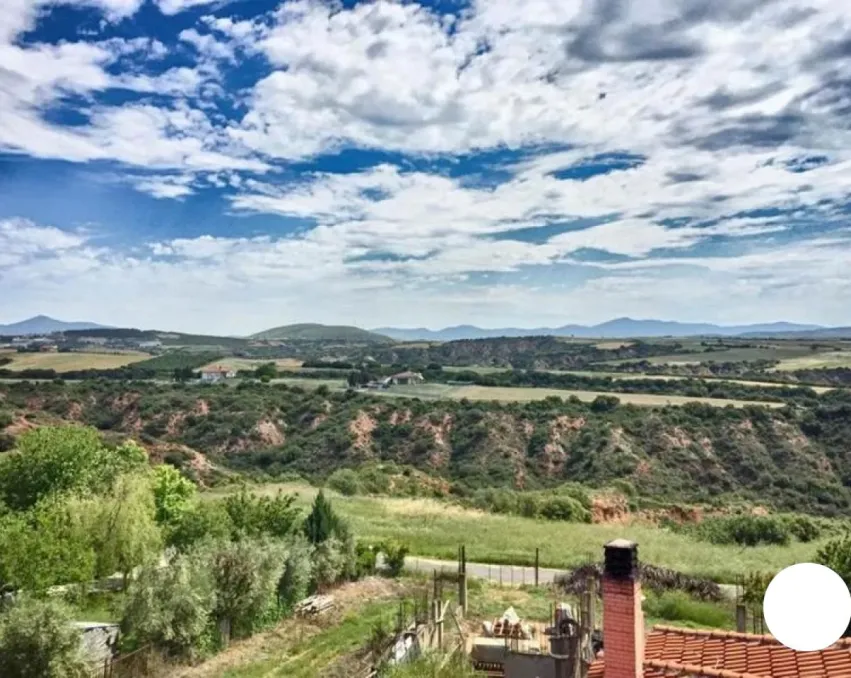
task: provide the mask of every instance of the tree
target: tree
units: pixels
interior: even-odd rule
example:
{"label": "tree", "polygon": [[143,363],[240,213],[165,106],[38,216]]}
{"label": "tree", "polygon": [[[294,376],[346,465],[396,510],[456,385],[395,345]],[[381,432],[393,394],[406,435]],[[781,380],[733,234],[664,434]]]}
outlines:
{"label": "tree", "polygon": [[120,572],[126,578],[137,567],[157,561],[162,548],[162,536],[155,519],[156,513],[155,502],[148,475],[123,475],[115,481],[110,494],[83,502],[90,522],[90,529],[97,556],[96,575],[104,577]]}
{"label": "tree", "polygon": [[0,675],[6,678],[86,678],[89,674],[89,669],[82,654],[81,632],[72,625],[72,617],[68,609],[57,600],[38,600],[22,597],[0,618]]}
{"label": "tree", "polygon": [[194,546],[206,540],[214,541],[231,539],[234,529],[232,522],[222,502],[201,502],[195,504],[189,509],[181,514],[176,522],[166,533],[167,544],[182,552],[186,552]]}
{"label": "tree", "polygon": [[233,539],[257,537],[265,535],[282,538],[292,533],[301,511],[294,506],[295,496],[278,492],[275,497],[256,496],[249,491],[245,485],[238,492],[225,498],[224,505],[233,527]]}
{"label": "tree", "polygon": [[334,512],[330,503],[324,496],[324,492],[320,490],[314,501],[311,512],[307,517],[304,524],[304,532],[310,542],[315,545],[320,544],[332,537],[343,538],[347,531],[345,524]]}
{"label": "tree", "polygon": [[254,371],[254,377],[262,380],[264,378],[273,379],[278,376],[278,371],[275,362],[269,362],[258,366]]}
{"label": "tree", "polygon": [[130,585],[125,600],[121,623],[121,629],[126,650],[150,644],[174,656],[193,657],[204,654],[212,642],[209,623],[215,601],[215,591],[209,573],[201,563],[186,556],[178,556],[166,567],[148,567],[143,569],[139,575]]}
{"label": "tree", "polygon": [[284,570],[278,585],[278,601],[284,610],[289,611],[301,600],[307,596],[312,574],[311,547],[303,537],[298,537],[290,545],[284,563]]}
{"label": "tree", "polygon": [[345,565],[345,558],[340,541],[334,537],[330,537],[315,546],[312,556],[312,576],[314,589],[320,593],[325,591],[338,581],[343,573]]}
{"label": "tree", "polygon": [[15,450],[0,459],[0,498],[13,509],[25,510],[35,505],[39,500],[51,495],[66,492],[94,492],[104,490],[118,474],[143,465],[148,460],[144,450],[130,441],[111,450],[103,445],[96,430],[92,428],[75,426],[41,427],[28,431],[18,439]]}
{"label": "tree", "polygon": [[832,569],[839,574],[848,586],[851,587],[851,534],[847,534],[842,537],[828,541],[816,554],[815,562],[823,565]]}
{"label": "tree", "polygon": [[202,556],[211,576],[216,593],[213,613],[217,621],[228,620],[231,634],[238,638],[249,635],[274,614],[277,601],[277,590],[285,565],[283,547],[279,544],[249,540],[237,542],[224,542],[209,546]]}
{"label": "tree", "polygon": [[177,523],[185,512],[191,509],[197,493],[195,484],[186,478],[174,467],[168,464],[161,464],[153,469],[153,490],[156,509],[156,519],[158,524],[171,527]]}
{"label": "tree", "polygon": [[193,371],[190,367],[179,367],[174,369],[173,374],[173,380],[180,383],[184,383],[193,379],[195,375]]}
{"label": "tree", "polygon": [[332,473],[327,482],[328,486],[346,496],[352,496],[358,494],[361,490],[360,485],[360,481],[357,474],[351,469],[339,469]]}
{"label": "tree", "polygon": [[53,497],[42,502],[36,507],[26,512],[16,512],[7,514],[0,519],[0,585],[40,595],[53,585],[91,582],[94,576],[96,558],[88,528],[88,522],[77,508],[68,502]]}

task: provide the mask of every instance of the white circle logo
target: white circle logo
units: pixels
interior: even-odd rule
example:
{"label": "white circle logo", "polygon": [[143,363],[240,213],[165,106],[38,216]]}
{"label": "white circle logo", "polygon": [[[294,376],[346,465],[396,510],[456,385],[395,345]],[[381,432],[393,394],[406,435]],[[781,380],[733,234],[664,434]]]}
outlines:
{"label": "white circle logo", "polygon": [[797,651],[816,651],[825,649],[834,644],[846,630],[851,620],[851,593],[839,575],[828,567],[812,563],[801,563],[785,568],[773,578],[766,590],[763,608],[766,623],[772,635],[785,646]]}

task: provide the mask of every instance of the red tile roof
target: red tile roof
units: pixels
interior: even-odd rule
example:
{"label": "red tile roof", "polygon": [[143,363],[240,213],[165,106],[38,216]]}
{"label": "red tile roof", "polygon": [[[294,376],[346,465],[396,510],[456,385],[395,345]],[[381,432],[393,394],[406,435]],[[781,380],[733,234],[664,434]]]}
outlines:
{"label": "red tile roof", "polygon": [[[645,640],[644,678],[851,678],[851,640],[844,638],[828,649],[816,652],[797,652],[784,646],[771,635],[757,635],[720,631],[702,631],[656,625]],[[604,678],[604,653],[591,667],[587,678]]]}

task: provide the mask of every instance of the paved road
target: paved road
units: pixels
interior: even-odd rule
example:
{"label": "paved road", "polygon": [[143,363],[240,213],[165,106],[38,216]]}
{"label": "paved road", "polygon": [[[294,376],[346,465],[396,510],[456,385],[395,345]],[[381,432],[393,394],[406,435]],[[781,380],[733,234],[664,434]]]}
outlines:
{"label": "paved road", "polygon": [[[533,567],[527,567],[504,564],[473,563],[468,561],[467,566],[468,575],[495,583],[511,586],[531,585],[535,583]],[[409,555],[405,562],[406,568],[413,571],[423,572],[444,571],[457,572],[457,562],[419,557]],[[560,575],[568,571],[551,568],[539,568],[539,584],[550,584]],[[730,584],[719,584],[722,592],[728,600],[735,600],[735,586]]]}

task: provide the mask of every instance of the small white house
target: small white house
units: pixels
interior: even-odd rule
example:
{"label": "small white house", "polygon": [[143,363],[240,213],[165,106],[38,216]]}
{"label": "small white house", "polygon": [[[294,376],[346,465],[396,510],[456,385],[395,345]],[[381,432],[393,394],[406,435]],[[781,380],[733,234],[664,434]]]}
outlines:
{"label": "small white house", "polygon": [[201,381],[208,382],[215,382],[236,377],[236,371],[221,365],[203,367],[200,371],[201,377]]}

